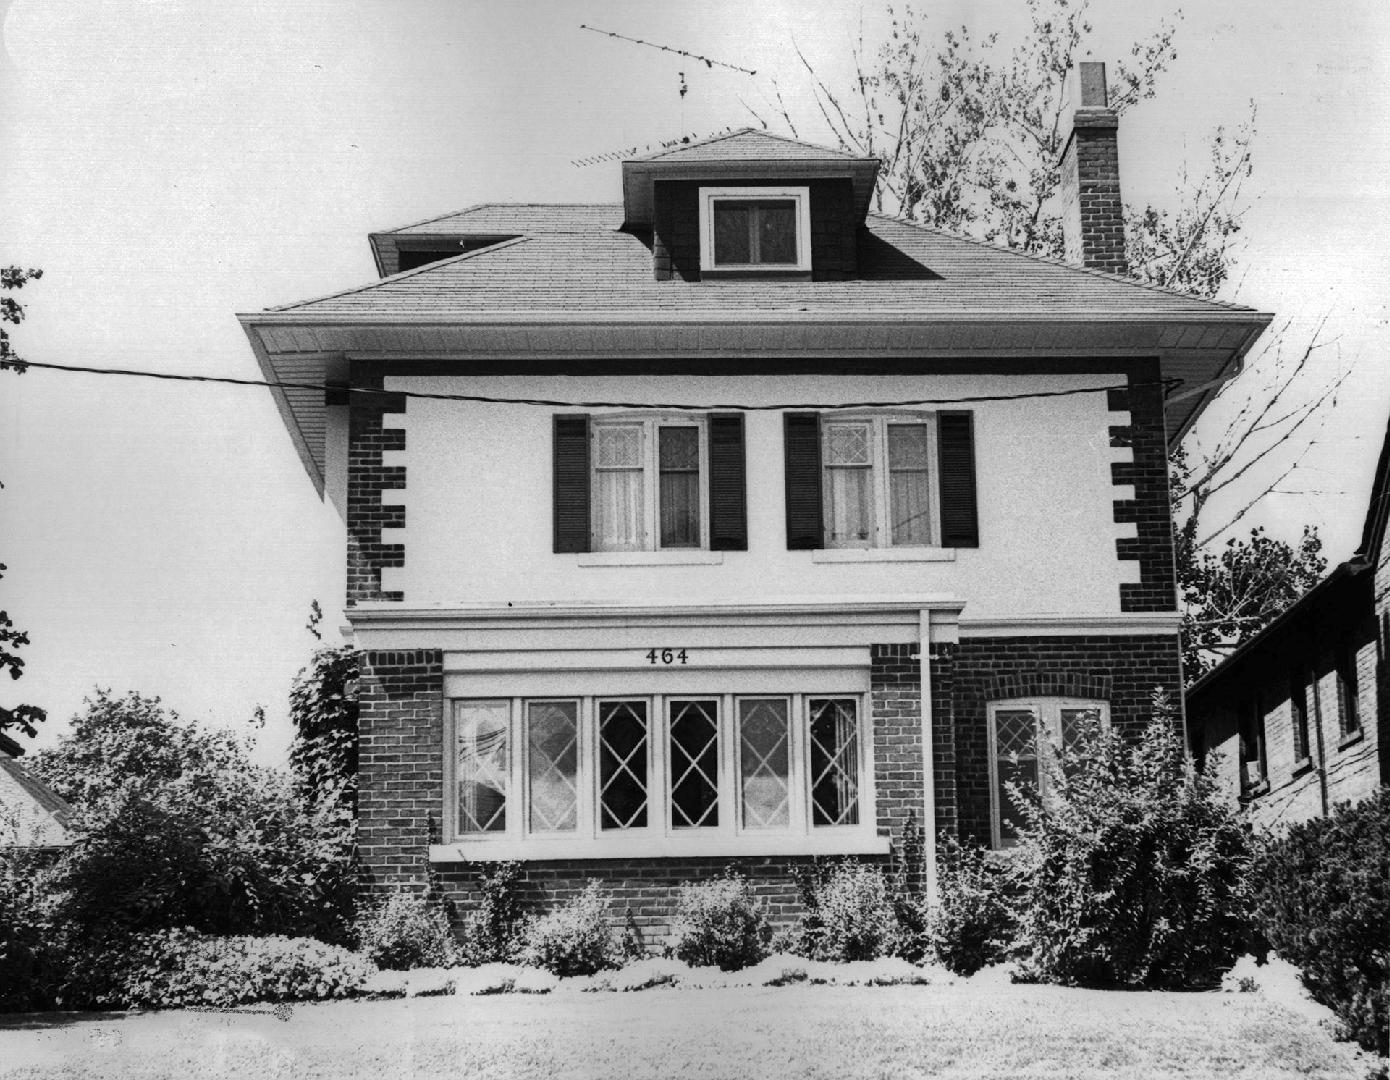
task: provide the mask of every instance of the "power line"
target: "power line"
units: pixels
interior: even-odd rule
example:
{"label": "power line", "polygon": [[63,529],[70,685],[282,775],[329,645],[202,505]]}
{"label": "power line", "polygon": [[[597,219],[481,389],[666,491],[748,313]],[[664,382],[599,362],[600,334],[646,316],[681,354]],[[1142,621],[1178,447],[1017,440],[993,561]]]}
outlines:
{"label": "power line", "polygon": [[63,365],[25,360],[22,367],[61,372],[144,378],[155,380],[303,390],[476,403],[528,405],[546,407],[645,409],[671,411],[719,411],[844,410],[848,409],[967,404],[1004,401],[1054,398],[1162,386],[1166,394],[1182,380],[1169,379],[1158,382],[1113,384],[1100,387],[1031,392],[1015,394],[974,395],[961,397],[890,400],[870,400],[846,403],[702,404],[620,401],[586,401],[383,389],[372,387],[289,381],[274,382],[225,376],[211,376],[74,365]]}

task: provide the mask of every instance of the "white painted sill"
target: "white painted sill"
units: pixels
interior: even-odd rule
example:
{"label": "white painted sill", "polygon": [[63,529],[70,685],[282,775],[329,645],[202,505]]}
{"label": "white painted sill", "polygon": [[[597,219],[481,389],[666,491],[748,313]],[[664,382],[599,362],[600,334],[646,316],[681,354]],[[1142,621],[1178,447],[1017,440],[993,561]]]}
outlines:
{"label": "white painted sill", "polygon": [[852,548],[818,549],[812,551],[812,563],[925,562],[947,562],[956,560],[956,549],[935,547],[900,547],[896,548]]}
{"label": "white painted sill", "polygon": [[688,550],[677,550],[587,553],[578,557],[576,565],[583,567],[679,566],[688,565],[718,565],[724,563],[724,553],[720,551]]}
{"label": "white painted sill", "polygon": [[428,847],[430,863],[449,863],[479,861],[523,861],[706,857],[773,856],[821,856],[889,854],[891,839],[866,829],[807,835],[684,837],[603,837],[585,840],[560,838],[470,840]]}

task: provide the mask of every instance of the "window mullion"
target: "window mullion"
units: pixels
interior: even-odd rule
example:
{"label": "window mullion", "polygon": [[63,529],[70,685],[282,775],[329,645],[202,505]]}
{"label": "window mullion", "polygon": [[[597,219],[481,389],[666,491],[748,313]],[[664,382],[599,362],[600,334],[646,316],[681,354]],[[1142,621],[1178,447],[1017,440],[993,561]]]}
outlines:
{"label": "window mullion", "polygon": [[874,470],[873,499],[874,526],[872,533],[874,547],[892,547],[891,479],[889,469],[888,431],[886,418],[877,417],[871,429],[870,466]]}
{"label": "window mullion", "polygon": [[521,698],[511,698],[510,703],[510,715],[508,729],[511,752],[509,756],[509,774],[507,802],[508,819],[505,835],[514,840],[520,839],[524,834],[526,826],[524,819],[528,812],[527,799],[530,793],[525,790],[524,778],[527,762],[528,748],[523,737],[523,713]]}
{"label": "window mullion", "polygon": [[794,817],[794,831],[802,835],[811,835],[810,809],[810,784],[807,743],[809,735],[809,718],[807,714],[806,695],[796,693],[792,698],[792,718],[791,727],[793,762],[792,792]]}
{"label": "window mullion", "polygon": [[657,550],[660,546],[659,474],[657,425],[655,420],[647,420],[642,423],[643,441],[641,458],[643,474],[644,501],[642,526],[643,530],[640,546],[640,550]]}
{"label": "window mullion", "polygon": [[669,760],[671,735],[670,731],[669,698],[664,695],[654,695],[651,700],[648,734],[650,751],[648,757],[648,827],[655,835],[666,836],[670,834],[669,802],[671,797]]}

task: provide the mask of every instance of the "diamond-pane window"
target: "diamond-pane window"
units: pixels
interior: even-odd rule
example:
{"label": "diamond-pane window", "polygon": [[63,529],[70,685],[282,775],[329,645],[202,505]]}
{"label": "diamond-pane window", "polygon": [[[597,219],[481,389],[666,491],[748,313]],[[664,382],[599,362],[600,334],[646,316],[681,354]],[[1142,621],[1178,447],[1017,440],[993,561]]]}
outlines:
{"label": "diamond-pane window", "polygon": [[787,699],[782,698],[741,699],[738,704],[740,797],[743,829],[785,829],[790,824],[790,730]]}
{"label": "diamond-pane window", "polygon": [[599,780],[600,827],[605,830],[643,828],[648,824],[648,710],[646,701],[600,701],[598,706]]}
{"label": "diamond-pane window", "polygon": [[670,702],[669,764],[671,825],[678,829],[718,826],[718,702],[713,700],[677,700]]}
{"label": "diamond-pane window", "polygon": [[456,813],[456,830],[459,834],[501,832],[506,830],[506,810],[510,771],[509,738],[510,703],[503,701],[459,701],[455,703],[454,722],[456,746],[455,769],[457,794]]}
{"label": "diamond-pane window", "polygon": [[574,832],[578,823],[578,771],[579,749],[578,703],[573,701],[558,702],[530,702],[527,706],[527,763],[529,798],[529,827],[531,832]]}
{"label": "diamond-pane window", "polygon": [[999,709],[994,715],[996,734],[996,794],[999,810],[1001,843],[1008,847],[1017,843],[1021,821],[1016,802],[1009,789],[1011,783],[1035,789],[1039,780],[1038,757],[1038,716],[1032,709]]}
{"label": "diamond-pane window", "polygon": [[826,425],[826,464],[833,466],[868,466],[872,464],[870,445],[869,426],[863,423],[849,424],[830,423]]}
{"label": "diamond-pane window", "polygon": [[858,746],[857,701],[852,698],[810,699],[809,751],[812,824],[816,826],[854,825],[858,823]]}

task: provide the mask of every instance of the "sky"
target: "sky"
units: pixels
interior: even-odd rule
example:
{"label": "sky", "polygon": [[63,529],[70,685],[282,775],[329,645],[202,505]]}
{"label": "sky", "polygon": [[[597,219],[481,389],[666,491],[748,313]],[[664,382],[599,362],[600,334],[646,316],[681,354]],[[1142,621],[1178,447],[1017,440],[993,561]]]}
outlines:
{"label": "sky", "polygon": [[[0,0],[0,263],[42,267],[45,276],[22,291],[28,319],[11,333],[20,355],[39,362],[259,378],[236,315],[364,284],[375,277],[366,235],[484,201],[615,202],[621,197],[617,162],[577,167],[576,160],[753,123],[775,76],[803,138],[825,141],[794,46],[834,85],[844,85],[861,19],[870,48],[885,24],[884,4],[755,0],[587,2],[103,0]],[[51,743],[95,686],[159,696],[184,716],[248,731],[257,705],[267,711],[259,755],[279,761],[290,739],[286,705],[290,680],[319,644],[305,628],[311,601],[323,604],[325,639],[336,644],[343,587],[343,526],[305,477],[267,390],[31,371],[0,376],[0,605],[32,638],[23,679],[0,687],[0,704],[37,703],[51,712],[37,745]],[[1121,131],[1122,184],[1129,202],[1168,204],[1184,161],[1200,168],[1212,129],[1239,124],[1258,105],[1255,168],[1237,272],[1222,297],[1276,313],[1291,357],[1326,320],[1304,394],[1344,372],[1348,377],[1302,462],[1252,518],[1286,539],[1316,523],[1334,564],[1354,551],[1390,404],[1390,273],[1390,7],[1379,0],[1228,0],[1188,7],[1177,29],[1178,56],[1154,98],[1125,114]],[[1091,59],[1114,61],[1155,27],[1163,5],[1093,0]],[[1011,40],[1026,28],[1021,0],[919,3],[935,32],[959,24]],[[758,72],[753,77],[579,29],[584,24],[683,49]],[[1243,379],[1258,385],[1274,360],[1268,354]]]}

